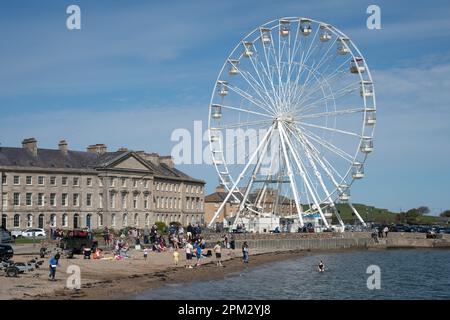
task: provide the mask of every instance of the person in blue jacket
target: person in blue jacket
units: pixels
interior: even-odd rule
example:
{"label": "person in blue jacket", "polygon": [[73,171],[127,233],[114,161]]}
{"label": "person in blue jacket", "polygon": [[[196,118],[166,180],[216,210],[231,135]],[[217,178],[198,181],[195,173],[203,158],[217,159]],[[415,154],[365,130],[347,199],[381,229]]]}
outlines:
{"label": "person in blue jacket", "polygon": [[49,280],[51,281],[55,281],[56,269],[58,265],[58,262],[60,258],[60,254],[58,253],[57,252],[49,261],[49,271],[50,269]]}
{"label": "person in blue jacket", "polygon": [[201,262],[200,261],[202,257],[201,258],[202,253],[202,249],[200,245],[199,241],[196,241],[194,245],[194,248],[196,253],[197,263],[196,261],[196,266],[200,266]]}

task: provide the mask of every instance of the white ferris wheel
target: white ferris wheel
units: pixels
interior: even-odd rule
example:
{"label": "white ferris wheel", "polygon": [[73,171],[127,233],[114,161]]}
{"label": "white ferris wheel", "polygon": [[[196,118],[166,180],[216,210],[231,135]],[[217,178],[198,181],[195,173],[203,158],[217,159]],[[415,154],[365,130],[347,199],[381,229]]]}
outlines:
{"label": "white ferris wheel", "polygon": [[324,225],[329,228],[327,218],[333,213],[343,227],[343,222],[335,205],[338,202],[347,202],[363,226],[365,223],[350,201],[350,188],[353,182],[364,177],[364,164],[367,156],[373,149],[373,135],[376,118],[375,90],[369,69],[363,56],[350,38],[330,24],[301,17],[286,17],[265,23],[251,32],[238,43],[228,56],[219,74],[213,90],[209,108],[209,137],[213,163],[217,170],[221,184],[226,188],[227,196],[209,223],[210,227],[229,200],[239,204],[238,216],[263,216],[267,214],[281,214],[298,218],[301,228],[304,223],[304,217],[309,214],[319,215]]}

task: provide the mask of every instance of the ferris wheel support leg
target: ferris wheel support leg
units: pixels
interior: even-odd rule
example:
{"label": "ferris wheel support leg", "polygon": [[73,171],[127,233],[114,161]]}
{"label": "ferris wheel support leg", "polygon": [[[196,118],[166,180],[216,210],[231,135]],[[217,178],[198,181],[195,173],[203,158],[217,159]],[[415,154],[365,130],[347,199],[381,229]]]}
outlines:
{"label": "ferris wheel support leg", "polygon": [[353,206],[351,202],[348,202],[349,205],[353,212],[357,217],[363,225],[365,228],[367,225],[358,212],[354,206]]}
{"label": "ferris wheel support leg", "polygon": [[[327,196],[327,200],[330,201],[330,206],[331,208],[334,212],[338,220],[340,225],[345,228],[345,226],[341,217],[332,199],[327,187],[326,186],[319,171],[318,170],[316,165],[313,160],[312,156],[309,149],[305,147],[304,149],[305,149],[308,160],[314,169],[316,177],[317,177],[322,188]],[[300,139],[299,140],[301,142],[305,142]],[[306,142],[305,145],[307,145]]]}
{"label": "ferris wheel support leg", "polygon": [[334,203],[333,202],[331,206],[338,220],[340,225],[341,225],[344,229],[345,225],[340,215],[339,211],[336,207]]}
{"label": "ferris wheel support leg", "polygon": [[292,168],[291,167],[287,154],[284,138],[282,131],[282,127],[279,125],[280,134],[280,138],[282,146],[283,152],[285,158],[287,170],[293,193],[297,211],[299,218],[300,227],[303,227],[304,225],[302,214],[302,208],[300,203],[299,203],[297,190],[296,186],[295,181],[293,178]]}
{"label": "ferris wheel support leg", "polygon": [[282,138],[283,150],[285,152],[285,156],[287,159],[287,154],[285,150],[285,146],[284,143],[285,139],[289,147],[294,158],[296,164],[298,168],[299,169],[303,179],[311,196],[324,223],[327,229],[328,227],[329,229],[329,225],[326,219],[314,193],[310,185],[307,177],[306,176],[302,166],[298,158],[294,148],[292,146],[286,134],[283,126],[280,126],[280,130]]}
{"label": "ferris wheel support leg", "polygon": [[248,184],[242,201],[239,207],[239,212],[243,210],[248,197],[252,186],[255,179],[256,179],[256,175],[260,168],[262,161],[263,158],[267,151],[269,144],[270,140],[270,136],[266,141],[260,156],[259,157],[256,165],[252,173],[252,176]]}
{"label": "ferris wheel support leg", "polygon": [[214,222],[217,218],[217,217],[223,209],[231,196],[233,195],[233,193],[244,176],[246,172],[252,163],[254,159],[259,152],[261,148],[265,143],[265,142],[272,133],[274,128],[275,127],[271,126],[267,133],[266,133],[258,147],[257,147],[255,151],[249,159],[248,162],[240,174],[238,178],[231,189],[229,191],[227,195],[209,223],[207,227],[210,228]]}

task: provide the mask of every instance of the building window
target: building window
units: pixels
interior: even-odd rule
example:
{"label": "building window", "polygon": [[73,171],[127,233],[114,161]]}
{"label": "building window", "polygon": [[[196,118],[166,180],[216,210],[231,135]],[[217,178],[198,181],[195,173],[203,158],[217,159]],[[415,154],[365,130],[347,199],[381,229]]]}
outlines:
{"label": "building window", "polygon": [[56,206],[56,195],[55,193],[51,193],[50,196],[50,206]]}
{"label": "building window", "polygon": [[89,207],[93,206],[92,205],[92,194],[88,193],[87,195],[86,193],[86,205]]}
{"label": "building window", "polygon": [[122,225],[124,227],[128,226],[128,216],[125,212],[125,214],[123,214]]}
{"label": "building window", "polygon": [[101,188],[103,186],[103,182],[102,178],[98,178],[98,183]]}
{"label": "building window", "polygon": [[147,194],[144,199],[144,208],[147,209],[149,208],[148,201],[149,201],[149,197]]}
{"label": "building window", "polygon": [[68,178],[66,177],[62,177],[62,184],[63,186],[67,186],[68,184]]}
{"label": "building window", "polygon": [[159,191],[160,189],[160,185],[159,181],[156,185],[156,190]]}
{"label": "building window", "polygon": [[62,225],[63,227],[67,227],[68,225],[68,216],[65,212],[62,216]]}
{"label": "building window", "polygon": [[51,214],[50,219],[50,226],[52,227],[56,227],[56,216],[55,214]]}
{"label": "building window", "polygon": [[73,180],[73,186],[79,186],[79,178],[78,177],[74,177]]}
{"label": "building window", "polygon": [[73,194],[73,206],[79,206],[79,194]]}
{"label": "building window", "polygon": [[26,205],[28,206],[32,206],[32,193],[26,193]]}
{"label": "building window", "polygon": [[2,193],[2,204],[3,208],[6,208],[8,205],[8,194],[6,193]]}
{"label": "building window", "polygon": [[38,206],[44,206],[44,195],[43,193],[39,193],[38,196]]}
{"label": "building window", "polygon": [[38,176],[38,185],[44,185],[44,176]]}
{"label": "building window", "polygon": [[160,199],[158,196],[156,199],[156,207],[159,208],[160,208]]}
{"label": "building window", "polygon": [[55,176],[51,176],[50,179],[50,185],[54,185],[52,186],[56,185],[56,177]]}
{"label": "building window", "polygon": [[138,184],[138,179],[133,179],[133,187],[136,188],[137,188]]}
{"label": "building window", "polygon": [[103,214],[98,214],[98,225],[99,227],[103,226]]}
{"label": "building window", "polygon": [[92,186],[92,178],[87,178],[86,182],[87,186]]}
{"label": "building window", "polygon": [[2,184],[5,185],[7,184],[7,176],[6,175],[2,175]]}
{"label": "building window", "polygon": [[133,200],[133,207],[134,209],[138,209],[138,195],[134,195]]}
{"label": "building window", "polygon": [[149,180],[147,179],[145,180],[144,181],[144,188],[148,189],[149,187]]}
{"label": "building window", "polygon": [[136,213],[134,217],[134,223],[135,227],[138,227],[139,225],[139,215]]}
{"label": "building window", "polygon": [[115,199],[115,195],[116,197],[115,193],[111,193],[110,196],[110,208],[115,208],[115,201],[116,203]]}
{"label": "building window", "polygon": [[101,192],[99,195],[99,208],[103,208],[103,195]]}
{"label": "building window", "polygon": [[67,193],[63,193],[62,196],[62,200],[61,198],[62,202],[62,206],[67,206],[68,204],[67,200],[68,196],[68,195]]}
{"label": "building window", "polygon": [[116,179],[113,177],[110,178],[110,183],[111,187],[115,187]]}
{"label": "building window", "polygon": [[126,187],[126,178],[122,178],[121,181],[121,183],[122,187]]}
{"label": "building window", "polygon": [[121,196],[121,205],[123,209],[126,209],[127,207],[127,195],[126,193],[122,193]]}
{"label": "building window", "polygon": [[20,176],[14,176],[13,180],[13,184],[16,185],[20,185]]}
{"label": "building window", "polygon": [[20,228],[20,216],[19,214],[15,214],[14,216],[14,220],[13,222],[14,228]]}
{"label": "building window", "polygon": [[170,184],[170,190],[172,193],[173,189],[173,184]]}
{"label": "building window", "polygon": [[30,214],[28,214],[27,217],[27,227],[29,228],[33,227],[33,216]]}
{"label": "building window", "polygon": [[32,176],[26,176],[26,185],[32,185]]}
{"label": "building window", "polygon": [[113,227],[116,226],[116,215],[113,213],[111,216],[111,224]]}

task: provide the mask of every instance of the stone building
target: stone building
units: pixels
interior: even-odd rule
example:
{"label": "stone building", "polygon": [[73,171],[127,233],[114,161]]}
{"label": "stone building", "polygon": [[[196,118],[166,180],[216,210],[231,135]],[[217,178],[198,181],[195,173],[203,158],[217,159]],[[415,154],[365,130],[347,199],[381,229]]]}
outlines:
{"label": "stone building", "polygon": [[0,171],[2,179],[0,186],[0,194],[1,224],[8,229],[21,229],[33,227],[44,228],[54,227],[71,229],[88,227],[94,229],[106,226],[117,229],[129,226],[145,227],[157,221],[168,223],[176,221],[185,225],[189,223],[204,224],[204,181],[192,178],[174,167],[171,157],[140,151],[133,151],[123,148],[109,153],[105,144],[90,145],[86,151],[72,151],[65,140],[60,141],[57,149],[39,149],[35,138],[22,140],[22,148],[0,147]]}

